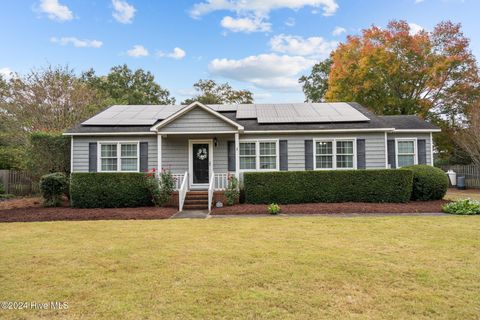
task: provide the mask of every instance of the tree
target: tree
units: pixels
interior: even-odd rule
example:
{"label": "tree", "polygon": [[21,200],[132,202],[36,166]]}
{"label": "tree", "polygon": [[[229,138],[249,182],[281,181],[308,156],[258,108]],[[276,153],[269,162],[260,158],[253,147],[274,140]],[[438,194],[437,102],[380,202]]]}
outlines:
{"label": "tree", "polygon": [[480,166],[480,100],[479,100],[467,110],[467,118],[464,127],[457,130],[453,136],[454,139],[457,143],[470,157],[472,161],[475,165]]}
{"label": "tree", "polygon": [[323,61],[316,64],[313,67],[310,75],[306,76],[302,76],[299,81],[302,85],[305,96],[307,102],[325,102],[325,94],[328,89],[328,80],[332,64],[332,59],[328,58]]}
{"label": "tree", "polygon": [[324,98],[329,101],[356,101],[367,106],[378,114],[415,114],[425,118],[446,120],[449,126],[454,126],[465,113],[465,108],[480,96],[479,73],[475,58],[469,49],[469,40],[462,34],[460,25],[449,22],[440,22],[432,32],[421,31],[413,35],[406,21],[391,21],[384,30],[374,26],[362,32],[362,36],[348,36],[346,43],[341,44],[331,55],[333,62],[328,82],[328,89]]}
{"label": "tree", "polygon": [[253,103],[253,95],[251,91],[245,90],[235,90],[227,83],[222,84],[218,84],[213,80],[202,80],[202,79],[193,85],[195,89],[199,94],[192,98],[186,99],[182,104],[188,105],[196,101],[206,104],[246,104]]}
{"label": "tree", "polygon": [[151,72],[140,69],[133,71],[125,64],[113,67],[107,75],[98,77],[93,69],[88,70],[82,74],[82,79],[92,87],[102,92],[105,98],[110,100],[112,104],[175,104],[175,98],[171,97],[169,91],[163,88],[155,82],[155,78]]}

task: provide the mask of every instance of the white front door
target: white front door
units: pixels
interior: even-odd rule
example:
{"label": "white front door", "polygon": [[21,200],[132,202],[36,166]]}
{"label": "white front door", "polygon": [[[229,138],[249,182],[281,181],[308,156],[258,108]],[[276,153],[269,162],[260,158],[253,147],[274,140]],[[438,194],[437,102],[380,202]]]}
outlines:
{"label": "white front door", "polygon": [[213,168],[213,157],[212,140],[189,140],[189,166],[190,186],[204,187],[208,187],[212,168]]}

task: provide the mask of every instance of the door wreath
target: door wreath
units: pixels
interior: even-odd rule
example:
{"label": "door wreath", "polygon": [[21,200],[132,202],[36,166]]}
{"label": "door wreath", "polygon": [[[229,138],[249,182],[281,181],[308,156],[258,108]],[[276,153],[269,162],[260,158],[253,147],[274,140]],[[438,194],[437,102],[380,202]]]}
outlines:
{"label": "door wreath", "polygon": [[197,152],[197,158],[201,160],[205,160],[207,158],[208,154],[207,149],[205,148],[199,148]]}

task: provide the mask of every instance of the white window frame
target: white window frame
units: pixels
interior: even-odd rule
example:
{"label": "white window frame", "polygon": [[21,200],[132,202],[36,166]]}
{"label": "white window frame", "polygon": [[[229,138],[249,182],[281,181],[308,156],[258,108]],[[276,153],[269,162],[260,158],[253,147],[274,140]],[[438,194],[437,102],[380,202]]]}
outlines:
{"label": "white window frame", "polygon": [[[97,172],[140,172],[140,156],[139,141],[102,141],[97,143]],[[121,144],[128,144],[132,145],[132,144],[137,146],[137,163],[136,170],[121,170]],[[101,159],[102,161],[101,152],[101,145],[117,145],[117,171],[111,170],[102,170],[102,166]],[[132,157],[123,157],[126,158],[134,158]]]}
{"label": "white window frame", "polygon": [[[395,138],[395,154],[396,168],[401,168],[401,166],[399,166],[399,152],[398,143],[402,141],[413,141],[414,145],[414,154],[413,152],[414,158],[414,165],[417,165],[418,163],[418,155],[417,142],[417,138]],[[410,154],[400,154],[403,155],[412,155]]]}
{"label": "white window frame", "polygon": [[[313,152],[313,160],[314,170],[357,170],[357,138],[323,138],[321,139],[314,139]],[[351,141],[353,144],[353,167],[349,168],[337,168],[337,141]],[[332,142],[332,168],[317,168],[317,161],[316,142]]]}
{"label": "white window frame", "polygon": [[[243,143],[255,143],[255,169],[239,169],[240,172],[259,171],[279,171],[279,139],[250,139],[242,140],[242,139],[239,141],[239,145]],[[262,142],[268,142],[272,143],[272,142],[276,144],[276,160],[275,165],[276,163],[276,168],[274,169],[260,169],[260,143],[264,143]],[[240,146],[239,149],[239,161],[242,156],[240,154]],[[240,167],[240,163],[239,162],[239,167]]]}

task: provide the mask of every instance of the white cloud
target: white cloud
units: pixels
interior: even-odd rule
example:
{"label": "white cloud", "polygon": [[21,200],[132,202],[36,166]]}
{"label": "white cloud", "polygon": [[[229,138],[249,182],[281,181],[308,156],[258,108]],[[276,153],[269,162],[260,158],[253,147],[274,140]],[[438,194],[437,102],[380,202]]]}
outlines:
{"label": "white cloud", "polygon": [[296,22],[296,21],[293,17],[289,17],[284,23],[286,26],[291,27],[295,26]]}
{"label": "white cloud", "polygon": [[149,53],[147,49],[141,45],[134,45],[133,48],[127,51],[127,55],[131,56],[132,57],[144,57],[149,55]]}
{"label": "white cloud", "polygon": [[221,26],[224,28],[229,30],[233,32],[244,32],[248,33],[255,32],[267,32],[271,30],[271,23],[265,22],[263,18],[256,17],[234,18],[229,16],[225,16],[221,21]]}
{"label": "white cloud", "polygon": [[338,26],[336,26],[332,32],[332,35],[335,36],[339,36],[344,33],[346,33],[347,30],[345,28]]}
{"label": "white cloud", "polygon": [[43,13],[47,14],[48,18],[52,20],[56,20],[61,22],[71,20],[74,18],[72,11],[65,5],[60,4],[58,0],[41,0],[38,10]]}
{"label": "white cloud", "polygon": [[125,1],[119,0],[112,0],[112,4],[114,9],[114,11],[111,15],[119,22],[125,24],[132,23],[136,11],[135,7],[131,5]]}
{"label": "white cloud", "polygon": [[177,47],[175,47],[171,53],[165,53],[161,51],[159,51],[157,52],[157,56],[162,57],[167,57],[175,59],[181,59],[185,57],[186,56],[186,52],[182,49]]}
{"label": "white cloud", "polygon": [[316,57],[317,58],[327,58],[333,49],[337,48],[338,42],[334,41],[328,41],[321,37],[313,37],[305,38],[298,36],[280,34],[280,35],[275,36],[270,40],[270,44],[272,51],[293,55]]}
{"label": "white cloud", "polygon": [[410,28],[410,35],[414,35],[420,32],[421,31],[425,30],[424,29],[423,27],[415,23],[408,23],[408,24]]}
{"label": "white cloud", "polygon": [[60,45],[65,46],[70,44],[78,48],[84,48],[88,47],[93,48],[100,48],[103,44],[103,42],[98,40],[79,39],[75,37],[63,37],[59,38],[53,37],[49,40],[53,43],[60,44]]}
{"label": "white cloud", "polygon": [[253,14],[257,16],[267,16],[270,12],[274,10],[287,8],[288,9],[297,10],[307,6],[309,6],[322,9],[324,15],[329,16],[334,14],[338,8],[337,0],[206,0],[206,2],[196,3],[190,11],[190,16],[197,18],[208,13],[216,11],[225,10],[235,12],[238,14]]}
{"label": "white cloud", "polygon": [[10,80],[13,76],[14,78],[14,73],[10,68],[6,67],[2,68],[0,68],[0,77],[1,77],[5,80]]}
{"label": "white cloud", "polygon": [[417,4],[425,1],[423,0],[415,0],[414,3]]}
{"label": "white cloud", "polygon": [[233,80],[251,83],[260,88],[281,90],[288,91],[296,91],[300,90],[298,79],[299,74],[313,66],[315,61],[300,56],[278,55],[274,53],[270,54],[263,54],[255,56],[250,56],[239,60],[229,59],[215,59],[209,63],[209,70],[211,74],[228,78]]}

